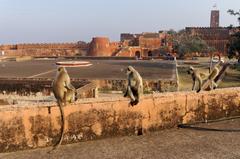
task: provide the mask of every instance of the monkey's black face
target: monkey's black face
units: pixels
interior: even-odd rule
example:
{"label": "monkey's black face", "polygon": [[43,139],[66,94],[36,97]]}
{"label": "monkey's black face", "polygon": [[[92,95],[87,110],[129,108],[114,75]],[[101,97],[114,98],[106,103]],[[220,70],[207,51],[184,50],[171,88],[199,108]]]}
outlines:
{"label": "monkey's black face", "polygon": [[126,74],[128,75],[132,72],[131,71],[128,67],[126,70]]}
{"label": "monkey's black face", "polygon": [[63,67],[59,67],[58,70],[59,72],[63,70]]}
{"label": "monkey's black face", "polygon": [[190,67],[187,72],[189,74],[193,74],[193,69],[194,68]]}

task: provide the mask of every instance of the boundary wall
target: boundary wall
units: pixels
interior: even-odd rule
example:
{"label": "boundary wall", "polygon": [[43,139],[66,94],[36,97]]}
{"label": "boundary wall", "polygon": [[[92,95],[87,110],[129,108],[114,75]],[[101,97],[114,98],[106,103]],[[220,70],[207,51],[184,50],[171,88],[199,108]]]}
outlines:
{"label": "boundary wall", "polygon": [[[139,135],[162,129],[175,127],[177,124],[214,119],[225,117],[240,115],[240,88],[230,88],[226,89],[220,89],[209,92],[204,92],[199,93],[191,92],[159,93],[143,96],[138,106],[130,107],[128,98],[108,98],[86,99],[80,100],[73,104],[64,107],[66,122],[66,127],[63,144],[73,143],[82,141],[91,140],[109,137],[128,135]],[[41,147],[52,146],[58,139],[60,135],[61,118],[59,110],[55,103],[37,103],[33,105],[13,105],[0,107],[0,152],[20,150]]]}

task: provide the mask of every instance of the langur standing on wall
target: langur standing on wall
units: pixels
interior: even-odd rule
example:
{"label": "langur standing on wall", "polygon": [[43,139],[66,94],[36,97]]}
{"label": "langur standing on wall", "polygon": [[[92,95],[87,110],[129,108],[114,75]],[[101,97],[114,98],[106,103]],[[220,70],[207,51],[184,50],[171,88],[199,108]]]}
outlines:
{"label": "langur standing on wall", "polygon": [[202,73],[197,69],[191,66],[190,66],[188,71],[186,72],[191,75],[193,82],[192,90],[196,90],[196,85],[198,81],[198,83],[199,87],[197,91],[197,92],[201,91],[202,86],[204,78],[205,76],[205,79],[207,75],[203,73]]}

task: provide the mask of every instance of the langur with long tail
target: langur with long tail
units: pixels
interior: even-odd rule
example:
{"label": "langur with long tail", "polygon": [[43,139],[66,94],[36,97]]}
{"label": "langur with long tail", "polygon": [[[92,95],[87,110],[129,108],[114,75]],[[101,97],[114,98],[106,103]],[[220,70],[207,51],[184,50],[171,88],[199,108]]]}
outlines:
{"label": "langur with long tail", "polygon": [[142,78],[138,72],[131,66],[128,66],[127,69],[126,73],[127,75],[127,80],[128,82],[126,91],[124,95],[124,97],[129,97],[131,99],[130,104],[132,106],[137,105],[139,103],[140,99],[140,97],[143,93],[143,83]]}
{"label": "langur with long tail", "polygon": [[58,142],[57,143],[54,147],[53,149],[55,149],[60,145],[61,145],[63,139],[65,128],[65,118],[63,109],[63,105],[67,106],[66,105],[67,103],[71,103],[75,101],[76,100],[75,98],[76,90],[72,84],[71,84],[69,75],[64,67],[59,67],[55,78],[52,84],[53,92],[60,110],[62,123],[61,131],[61,135]]}

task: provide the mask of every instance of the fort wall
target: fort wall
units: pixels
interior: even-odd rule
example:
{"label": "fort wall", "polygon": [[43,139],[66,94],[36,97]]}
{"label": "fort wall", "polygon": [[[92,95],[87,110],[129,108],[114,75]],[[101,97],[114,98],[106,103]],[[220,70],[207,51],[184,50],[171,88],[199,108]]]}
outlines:
{"label": "fort wall", "polygon": [[88,44],[79,42],[77,43],[40,43],[26,44],[6,45],[0,45],[0,51],[4,51],[5,54],[3,55],[10,56],[71,56],[82,53],[80,52],[82,51],[86,51],[87,47],[88,49]]}
{"label": "fort wall", "polygon": [[[87,100],[80,100],[73,104],[64,107],[66,119],[66,130],[64,135],[63,144],[73,143],[82,141],[98,139],[115,136],[132,135],[139,135],[149,133],[149,132],[174,127],[181,123],[187,123],[197,121],[203,121],[225,117],[240,115],[240,88],[230,88],[226,89],[220,89],[209,92],[203,92],[199,93],[191,92],[184,92],[168,93],[147,95],[143,97],[137,106],[129,107],[129,98],[103,98]],[[61,120],[59,110],[55,103],[38,103],[37,105],[1,106],[0,109],[0,152],[12,151],[19,150],[50,146],[58,141],[60,134]]]}

